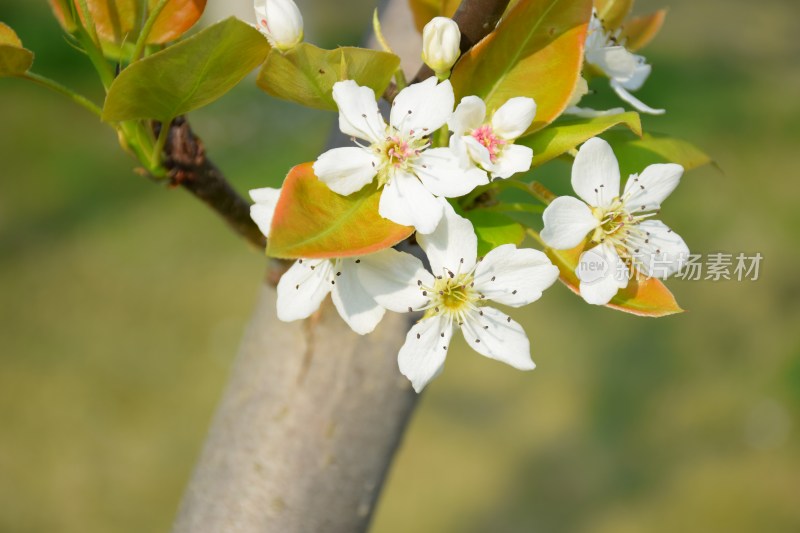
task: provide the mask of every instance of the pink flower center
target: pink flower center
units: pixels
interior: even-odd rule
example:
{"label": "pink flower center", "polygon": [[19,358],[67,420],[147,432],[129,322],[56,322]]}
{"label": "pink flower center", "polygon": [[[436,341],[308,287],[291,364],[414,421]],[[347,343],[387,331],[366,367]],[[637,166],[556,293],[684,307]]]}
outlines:
{"label": "pink flower center", "polygon": [[396,136],[394,137],[387,138],[386,149],[386,154],[391,164],[397,167],[402,165],[411,157],[417,154],[417,151],[411,147],[407,141]]}
{"label": "pink flower center", "polygon": [[499,153],[506,141],[497,136],[493,131],[491,125],[485,124],[472,131],[471,136],[487,149],[490,155],[490,159],[493,163],[496,162]]}

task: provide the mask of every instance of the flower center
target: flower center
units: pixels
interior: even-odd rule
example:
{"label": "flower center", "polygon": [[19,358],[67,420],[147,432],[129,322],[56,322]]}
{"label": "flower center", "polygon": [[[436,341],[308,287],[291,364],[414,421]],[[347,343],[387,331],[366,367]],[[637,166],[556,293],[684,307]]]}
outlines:
{"label": "flower center", "polygon": [[379,156],[381,160],[378,176],[379,187],[388,183],[395,172],[399,170],[410,172],[417,158],[429,145],[427,138],[424,137],[420,138],[415,137],[412,129],[409,136],[405,137],[396,134],[385,137],[384,141],[373,145],[373,149]]}
{"label": "flower center", "polygon": [[624,199],[615,198],[609,207],[594,207],[592,211],[595,217],[601,222],[592,235],[591,240],[597,244],[607,242],[613,245],[622,259],[632,264],[635,263],[635,257],[640,251],[642,247],[648,245],[650,241],[650,234],[638,226],[640,222],[654,215],[656,213],[632,214],[626,207]]}
{"label": "flower center", "polygon": [[444,275],[437,277],[432,287],[419,286],[424,295],[430,298],[429,303],[425,306],[426,316],[445,315],[461,323],[466,312],[476,309],[483,298],[473,287],[474,276],[472,272],[466,273],[455,273],[447,271]]}
{"label": "flower center", "polygon": [[503,147],[507,141],[497,136],[493,131],[492,127],[488,124],[484,124],[471,132],[471,136],[487,149],[489,153],[491,162],[495,163]]}

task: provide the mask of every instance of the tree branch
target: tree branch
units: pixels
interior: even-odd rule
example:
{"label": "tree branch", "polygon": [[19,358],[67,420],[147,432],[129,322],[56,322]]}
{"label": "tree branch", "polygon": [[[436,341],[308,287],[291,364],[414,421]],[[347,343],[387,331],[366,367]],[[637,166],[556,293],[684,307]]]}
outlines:
{"label": "tree branch", "polygon": [[232,229],[254,246],[261,248],[266,247],[266,239],[250,217],[250,203],[235,191],[223,174],[207,157],[203,143],[194,133],[185,119],[180,117],[172,122],[164,151],[166,167],[173,185],[182,187],[197,197],[224,219]]}

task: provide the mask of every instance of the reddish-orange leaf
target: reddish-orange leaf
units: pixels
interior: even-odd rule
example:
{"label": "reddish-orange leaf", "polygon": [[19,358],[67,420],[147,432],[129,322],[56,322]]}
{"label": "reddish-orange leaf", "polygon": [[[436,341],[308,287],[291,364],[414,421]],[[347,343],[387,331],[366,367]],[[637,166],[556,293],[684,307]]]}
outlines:
{"label": "reddish-orange leaf", "polygon": [[[126,42],[132,43],[136,41],[141,24],[141,20],[144,9],[144,0],[86,0],[98,36],[102,41],[119,44]],[[163,9],[156,21],[146,41],[151,44],[161,44],[175,40],[195,24],[204,11],[206,0],[170,0]],[[75,29],[75,23],[69,17],[68,0],[49,0],[56,18],[69,33]],[[74,0],[75,9],[84,25],[88,22],[81,12],[79,0]],[[147,0],[148,9],[153,9],[158,4],[158,0]]]}
{"label": "reddish-orange leaf", "polygon": [[313,174],[312,163],[304,163],[293,168],[286,177],[273,219],[268,242],[267,255],[281,258],[325,258],[358,256],[376,252],[394,245],[411,235],[413,228],[399,225],[381,217],[377,212],[381,192],[374,183],[349,196],[342,196],[333,192]]}
{"label": "reddish-orange leaf", "polygon": [[457,100],[467,95],[476,95],[484,99],[489,110],[495,110],[511,97],[524,96],[533,98],[537,104],[537,115],[527,134],[541,129],[561,114],[568,104],[580,76],[586,32],[592,6],[591,0],[522,0],[511,7],[496,29],[457,62],[451,77]]}
{"label": "reddish-orange leaf", "polygon": [[667,11],[666,9],[661,9],[651,14],[639,17],[635,17],[624,23],[622,34],[626,48],[632,51],[639,50],[648,44],[658,33],[663,25]]}
{"label": "reddish-orange leaf", "polygon": [[598,15],[606,29],[612,31],[621,26],[631,11],[633,7],[634,0],[597,0],[595,2]]}
{"label": "reddish-orange leaf", "polygon": [[[661,317],[683,312],[669,289],[658,279],[640,276],[629,282],[628,287],[619,291],[606,307],[640,316],[653,317]],[[559,268],[561,281],[575,293],[579,294],[579,281],[575,272],[581,254],[586,247],[586,242],[573,249],[569,250],[555,250],[546,248],[545,252],[554,264]]]}

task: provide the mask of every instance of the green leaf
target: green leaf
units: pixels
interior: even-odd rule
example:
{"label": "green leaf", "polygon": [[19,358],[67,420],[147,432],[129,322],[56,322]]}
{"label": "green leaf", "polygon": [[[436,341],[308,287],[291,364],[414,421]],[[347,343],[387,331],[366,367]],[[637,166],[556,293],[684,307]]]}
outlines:
{"label": "green leaf", "polygon": [[352,79],[362,86],[370,87],[379,98],[390,82],[400,63],[399,57],[387,52],[351,47],[341,47],[331,51],[322,49],[307,43],[301,43],[292,49],[283,53],[275,49],[271,51],[259,74],[257,82],[262,89],[272,96],[314,108],[337,111],[337,107],[332,97],[332,88],[337,81]]}
{"label": "green leaf", "polygon": [[[610,308],[639,316],[654,317],[661,317],[683,312],[671,292],[660,280],[653,278],[638,277],[631,280],[626,288],[619,291],[606,306]],[[545,252],[554,264],[559,268],[561,281],[572,291],[579,295],[579,281],[575,273],[581,253],[586,249],[587,243],[584,243],[573,249],[569,250],[554,250],[546,247]]]}
{"label": "green leaf", "polygon": [[166,122],[177,116],[211,103],[223,95],[241,81],[246,75],[263,62],[270,48],[265,38],[253,27],[235,18],[228,18],[175,45],[134,63],[120,73],[110,88],[103,112],[103,119],[112,122],[135,119],[155,119]]}
{"label": "green leaf", "polygon": [[476,95],[486,100],[487,110],[495,110],[511,97],[524,96],[533,98],[537,104],[537,115],[527,133],[540,130],[560,115],[567,106],[580,76],[587,27],[591,14],[592,0],[520,0],[505,15],[496,29],[474,47],[456,63],[451,79],[458,100],[463,96]]}
{"label": "green leaf", "polygon": [[376,252],[394,245],[411,235],[413,228],[398,225],[378,215],[378,208],[381,192],[374,183],[349,196],[342,196],[333,192],[313,174],[312,163],[304,163],[293,168],[286,177],[273,219],[268,242],[267,255],[280,258],[327,258],[357,256]]}
{"label": "green leaf", "polygon": [[622,131],[613,131],[602,136],[610,143],[620,164],[620,169],[623,176],[641,172],[647,166],[656,163],[676,163],[682,165],[686,171],[714,162],[709,156],[693,145],[686,141],[659,134],[645,134],[640,138],[628,132]]}
{"label": "green leaf", "polygon": [[640,118],[637,112],[627,112],[620,114],[590,118],[574,118],[560,119],[546,128],[526,137],[519,139],[516,143],[532,148],[534,153],[532,166],[539,166],[573,149],[580,144],[593,137],[600,134],[617,125],[626,125],[635,135],[642,136],[642,130]]}
{"label": "green leaf", "polygon": [[525,229],[521,224],[505,214],[483,210],[480,208],[458,213],[471,221],[478,239],[478,256],[484,256],[496,247],[509,243],[519,245],[525,238]]}
{"label": "green leaf", "polygon": [[34,54],[29,50],[23,48],[21,41],[13,29],[1,22],[0,23],[0,77],[21,75],[28,71],[33,64]]}

